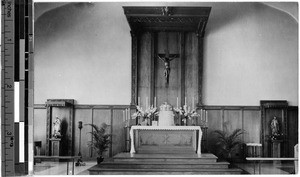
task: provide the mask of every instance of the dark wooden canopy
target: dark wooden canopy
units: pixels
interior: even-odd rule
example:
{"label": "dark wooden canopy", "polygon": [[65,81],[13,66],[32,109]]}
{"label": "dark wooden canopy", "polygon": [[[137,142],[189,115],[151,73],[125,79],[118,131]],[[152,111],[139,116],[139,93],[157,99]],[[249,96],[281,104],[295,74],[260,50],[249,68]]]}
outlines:
{"label": "dark wooden canopy", "polygon": [[198,35],[204,35],[205,28],[206,26],[211,9],[211,7],[131,7],[127,6],[129,7],[124,7],[124,12],[127,18],[129,24],[132,31],[136,32],[143,31],[194,31]]}

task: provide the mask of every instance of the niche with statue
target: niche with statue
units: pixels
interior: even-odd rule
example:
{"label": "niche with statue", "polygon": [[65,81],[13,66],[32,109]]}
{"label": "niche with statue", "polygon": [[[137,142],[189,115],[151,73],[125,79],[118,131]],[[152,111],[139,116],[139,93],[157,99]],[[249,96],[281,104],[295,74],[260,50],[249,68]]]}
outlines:
{"label": "niche with statue", "polygon": [[289,141],[288,143],[289,139],[287,136],[288,132],[287,127],[287,114],[288,102],[285,100],[264,100],[260,101],[261,105],[262,123],[262,132],[261,137],[263,156],[266,157],[287,157],[287,152]]}
{"label": "niche with statue", "polygon": [[74,155],[74,137],[73,133],[74,121],[74,99],[48,99],[46,103],[47,111],[47,116],[46,139],[47,137],[46,146],[46,155],[51,156],[70,156]]}

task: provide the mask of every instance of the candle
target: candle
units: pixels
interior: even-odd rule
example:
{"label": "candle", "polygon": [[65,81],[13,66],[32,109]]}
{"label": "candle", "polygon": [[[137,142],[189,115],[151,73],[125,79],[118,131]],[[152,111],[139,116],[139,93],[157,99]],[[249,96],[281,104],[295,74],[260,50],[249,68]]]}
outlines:
{"label": "candle", "polygon": [[130,108],[128,108],[128,114],[127,121],[129,122],[131,116],[130,115]]}
{"label": "candle", "polygon": [[127,119],[127,115],[128,117],[127,112],[127,107],[125,110],[125,122]]}
{"label": "candle", "polygon": [[202,120],[202,110],[201,108],[200,112],[201,122]]}
{"label": "candle", "polygon": [[123,123],[125,120],[125,111],[123,109]]}
{"label": "candle", "polygon": [[194,104],[195,102],[194,97],[192,97],[192,111],[194,108]]}
{"label": "candle", "polygon": [[146,104],[145,109],[149,108],[148,107],[148,97],[146,97]]}
{"label": "candle", "polygon": [[208,113],[209,112],[205,111],[206,115],[206,122],[208,122]]}
{"label": "candle", "polygon": [[140,106],[140,97],[138,97],[138,106]]}
{"label": "candle", "polygon": [[187,100],[185,96],[185,105],[187,105]]}
{"label": "candle", "polygon": [[154,107],[156,107],[156,97],[154,97]]}
{"label": "candle", "polygon": [[178,96],[177,98],[177,103],[176,104],[178,109]]}

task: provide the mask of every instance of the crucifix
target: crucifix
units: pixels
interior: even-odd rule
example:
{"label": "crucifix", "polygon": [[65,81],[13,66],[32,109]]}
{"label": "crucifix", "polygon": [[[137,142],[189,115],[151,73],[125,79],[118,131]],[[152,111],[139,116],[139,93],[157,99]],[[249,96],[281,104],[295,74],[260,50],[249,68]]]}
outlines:
{"label": "crucifix", "polygon": [[165,37],[166,35],[166,45],[165,54],[158,54],[157,56],[160,60],[164,62],[165,67],[164,71],[164,75],[166,80],[166,84],[167,86],[169,82],[170,70],[171,72],[170,61],[172,61],[174,59],[179,57],[179,54],[169,54],[168,45],[168,36],[166,33]]}

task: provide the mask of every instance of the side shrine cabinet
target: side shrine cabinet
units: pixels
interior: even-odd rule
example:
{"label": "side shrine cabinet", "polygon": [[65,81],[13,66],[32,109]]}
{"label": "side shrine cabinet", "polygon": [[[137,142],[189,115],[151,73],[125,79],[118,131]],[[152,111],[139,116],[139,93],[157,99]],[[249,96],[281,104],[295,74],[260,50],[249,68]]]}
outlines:
{"label": "side shrine cabinet", "polygon": [[48,99],[46,103],[47,111],[47,117],[46,136],[47,140],[46,143],[46,155],[51,156],[70,156],[74,155],[74,129],[73,131],[74,123],[74,99]]}
{"label": "side shrine cabinet", "polygon": [[274,101],[270,100],[265,101],[265,100],[260,102],[261,105],[262,123],[261,137],[263,148],[263,157],[287,157],[288,141],[287,132],[288,134],[287,125],[287,115],[288,105],[287,101],[283,100],[276,100]]}

